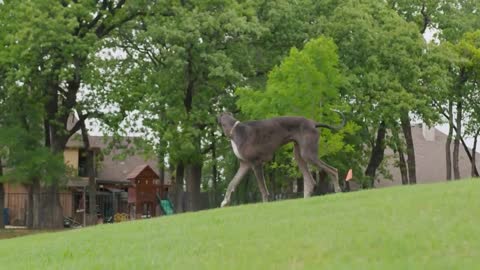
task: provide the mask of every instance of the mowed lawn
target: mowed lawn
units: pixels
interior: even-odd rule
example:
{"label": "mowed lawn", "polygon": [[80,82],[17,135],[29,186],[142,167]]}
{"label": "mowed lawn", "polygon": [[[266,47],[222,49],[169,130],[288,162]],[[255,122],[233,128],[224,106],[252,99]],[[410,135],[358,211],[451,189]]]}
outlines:
{"label": "mowed lawn", "polygon": [[448,183],[381,189],[270,203],[241,206],[112,225],[103,225],[89,228],[56,233],[46,233],[12,239],[0,240],[0,269],[210,269],[429,269],[480,269],[480,180],[465,180]]}

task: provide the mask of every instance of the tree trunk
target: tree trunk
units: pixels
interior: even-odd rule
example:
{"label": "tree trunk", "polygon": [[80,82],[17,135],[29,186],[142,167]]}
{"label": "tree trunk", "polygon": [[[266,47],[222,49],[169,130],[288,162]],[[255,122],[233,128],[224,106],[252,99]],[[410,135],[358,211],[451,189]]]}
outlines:
{"label": "tree trunk", "polygon": [[184,212],[183,202],[184,192],[184,167],[182,162],[179,162],[176,167],[175,180],[175,211],[176,213],[180,213]]}
{"label": "tree trunk", "polygon": [[200,189],[201,185],[202,165],[200,162],[195,164],[188,164],[186,167],[186,185],[188,196],[186,211],[196,211],[200,210]]}
{"label": "tree trunk", "polygon": [[399,157],[399,167],[401,174],[402,185],[408,185],[409,181],[408,180],[408,174],[406,161],[405,159],[403,146],[401,141],[397,130],[396,129],[393,133],[395,144],[396,149],[394,150],[398,153]]}
{"label": "tree trunk", "polygon": [[[89,212],[87,224],[90,225],[95,225],[97,222],[96,204],[97,206],[96,199],[97,191],[95,175],[95,153],[90,149],[90,145],[89,141],[88,132],[85,125],[85,122],[81,122],[81,128],[82,138],[85,150],[87,154],[86,164],[87,168],[88,184],[88,189],[89,203],[88,208]],[[86,209],[83,210],[86,211]]]}
{"label": "tree trunk", "polygon": [[34,212],[36,209],[34,203],[34,185],[33,183],[27,186],[28,191],[27,210],[26,225],[27,228],[33,228],[34,220]]}
{"label": "tree trunk", "polygon": [[408,169],[408,180],[409,184],[416,184],[416,166],[414,146],[412,134],[411,130],[410,117],[408,116],[408,112],[401,117],[401,124],[404,135],[406,146],[407,159]]}
{"label": "tree trunk", "polygon": [[385,144],[384,142],[386,134],[386,126],[384,121],[382,121],[379,126],[375,143],[373,146],[369,162],[364,174],[370,178],[370,187],[374,187],[374,183],[376,171],[380,165],[383,160],[384,156]]}
{"label": "tree trunk", "polygon": [[[34,192],[34,218],[33,228],[38,229],[56,229],[63,228],[63,209],[60,202],[59,187],[58,183],[56,181],[45,187],[39,187],[41,192]],[[62,136],[55,135],[55,130],[52,125],[50,128],[51,131],[50,144],[51,151],[55,154],[63,154],[67,138]],[[35,193],[39,195],[35,201]],[[40,203],[35,204],[37,200]]]}
{"label": "tree trunk", "polygon": [[408,185],[409,183],[408,175],[407,166],[405,158],[403,151],[400,151],[399,154],[399,165],[401,174],[402,184],[403,185]]}
{"label": "tree trunk", "polygon": [[454,179],[460,179],[459,158],[459,153],[460,139],[462,131],[462,122],[461,124],[462,118],[462,101],[457,102],[456,121],[456,127],[457,127],[454,141],[453,158],[453,167]]}
{"label": "tree trunk", "polygon": [[296,193],[301,194],[303,198],[303,193],[304,189],[303,184],[303,177],[300,177],[296,179],[296,187],[297,185]]}
{"label": "tree trunk", "polygon": [[[275,170],[270,170],[269,178],[270,186],[269,191],[270,189],[270,195],[272,200],[274,201],[276,197],[276,193],[275,176]],[[267,188],[268,190],[268,187]]]}
{"label": "tree trunk", "polygon": [[38,178],[34,178],[31,183],[28,187],[28,208],[27,219],[26,224],[28,228],[40,228],[40,220],[42,208],[41,204],[42,192],[40,184],[40,180]]}
{"label": "tree trunk", "polygon": [[[252,177],[246,177],[245,182],[244,180],[242,184],[243,186],[243,196],[239,196],[238,204],[247,204],[251,202],[250,199],[249,195],[249,191],[250,179]],[[236,193],[240,195],[240,188]]]}
{"label": "tree trunk", "polygon": [[63,227],[63,210],[60,202],[58,184],[54,183],[44,189],[44,191],[40,197],[40,209],[38,217],[38,223],[35,223],[35,217],[34,220],[34,229],[58,229]]}
{"label": "tree trunk", "polygon": [[[453,123],[453,115],[451,114],[447,114],[442,111],[443,116],[448,120],[449,120],[449,128],[453,128],[452,129],[449,133],[451,134],[447,138],[447,142],[448,142],[446,149],[447,157],[447,163],[452,160],[448,158],[450,158],[450,147],[453,130],[457,130],[456,126]],[[473,162],[473,158],[469,148],[466,143],[464,139],[460,136],[460,141],[463,147],[465,152],[469,158],[470,162]],[[450,177],[449,181],[451,178],[451,161],[450,164],[450,166],[447,166],[447,174],[448,172],[449,167],[450,169],[450,175],[446,174]],[[474,169],[476,174],[480,175],[475,165]],[[449,141],[448,139],[449,137],[450,139]]]}
{"label": "tree trunk", "polygon": [[450,181],[452,178],[452,171],[451,150],[451,144],[453,133],[453,103],[450,99],[449,101],[448,114],[449,119],[448,120],[449,124],[449,128],[445,147],[446,157],[446,173],[447,181]]}
{"label": "tree trunk", "polygon": [[478,137],[480,133],[480,128],[476,130],[474,137],[474,142],[471,155],[472,155],[471,166],[471,176],[473,177],[477,177],[479,176],[476,168],[476,153],[477,143]]}
{"label": "tree trunk", "polygon": [[[3,229],[5,226],[3,216],[4,206],[5,194],[4,189],[3,182],[0,182],[0,229]],[[0,177],[3,176],[3,167],[1,157],[0,160]]]}
{"label": "tree trunk", "polygon": [[214,206],[218,205],[217,202],[217,182],[218,174],[217,161],[216,148],[215,139],[213,136],[212,139],[212,183],[213,195],[213,199],[212,201]]}
{"label": "tree trunk", "polygon": [[328,174],[323,170],[319,171],[316,171],[312,173],[312,177],[313,175],[317,182],[315,194],[322,195],[328,194],[333,192],[334,188],[332,187],[332,183],[328,178]]}
{"label": "tree trunk", "polygon": [[161,188],[160,193],[159,195],[161,199],[165,199],[166,198],[165,187],[165,167],[163,163],[159,164],[159,181]]}

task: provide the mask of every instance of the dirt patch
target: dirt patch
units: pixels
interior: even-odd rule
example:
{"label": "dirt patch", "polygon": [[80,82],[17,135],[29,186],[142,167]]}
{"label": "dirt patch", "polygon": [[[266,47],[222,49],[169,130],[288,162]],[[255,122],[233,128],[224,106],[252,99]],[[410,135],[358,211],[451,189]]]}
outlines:
{"label": "dirt patch", "polygon": [[0,240],[5,239],[13,238],[18,237],[25,236],[29,235],[44,232],[48,232],[46,231],[37,230],[21,229],[0,229]]}

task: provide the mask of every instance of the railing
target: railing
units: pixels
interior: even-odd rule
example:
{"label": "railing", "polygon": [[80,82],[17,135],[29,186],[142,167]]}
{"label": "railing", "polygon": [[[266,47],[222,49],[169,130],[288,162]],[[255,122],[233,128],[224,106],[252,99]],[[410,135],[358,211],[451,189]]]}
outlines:
{"label": "railing", "polygon": [[[4,193],[4,205],[6,216],[5,224],[15,226],[26,226],[29,213],[32,209],[29,203],[30,199],[42,205],[47,199],[51,199],[50,194],[44,193],[33,193],[30,198],[28,193]],[[89,197],[87,192],[85,199],[82,192],[71,191],[73,192],[67,192],[57,193],[65,221],[65,226],[83,225],[87,214],[90,215],[89,206]],[[128,213],[128,205],[126,199],[117,193],[99,192],[96,197],[96,216],[100,222],[114,222],[115,214],[125,214],[116,220],[125,220],[124,216]]]}
{"label": "railing", "polygon": [[[126,193],[122,192],[112,193],[99,191],[96,196],[96,211],[97,223],[110,223],[139,218],[149,218],[155,216],[163,215],[157,201],[151,202],[147,210],[143,209],[135,209],[134,204],[128,204]],[[89,205],[89,197],[87,192],[85,198],[83,192],[79,191],[57,193],[63,213],[65,226],[83,226],[86,217],[90,216]],[[0,215],[7,211],[4,221],[6,225],[21,226],[26,226],[29,213],[31,210],[29,204],[29,193],[4,193],[4,206],[6,210],[0,211]],[[180,211],[195,211],[209,209],[218,207],[223,199],[222,195],[206,192],[202,192],[194,199],[189,192],[183,192],[181,198],[177,198],[173,192],[169,192],[167,196],[169,200],[173,203],[175,210],[179,209],[177,203],[181,204]],[[253,193],[246,196],[238,196],[238,194],[233,194],[232,199],[232,205],[260,202],[261,198],[260,193]],[[302,193],[281,193],[271,197],[270,200],[282,200],[303,197]],[[51,199],[47,193],[34,193],[31,198],[41,204],[47,199]]]}

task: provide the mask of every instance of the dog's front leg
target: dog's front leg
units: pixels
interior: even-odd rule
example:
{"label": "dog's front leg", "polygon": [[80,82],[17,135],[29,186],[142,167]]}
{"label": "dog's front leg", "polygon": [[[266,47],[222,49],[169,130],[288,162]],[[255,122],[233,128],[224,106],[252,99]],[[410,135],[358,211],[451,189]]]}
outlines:
{"label": "dog's front leg", "polygon": [[311,196],[314,190],[315,184],[314,178],[313,177],[309,171],[308,166],[306,162],[301,156],[299,146],[296,144],[294,144],[294,157],[296,161],[303,176],[304,190],[304,198],[312,197]]}
{"label": "dog's front leg", "polygon": [[250,166],[246,163],[242,161],[240,161],[240,166],[236,174],[232,180],[229,184],[226,191],[224,199],[221,204],[221,208],[229,204],[230,202],[231,193],[233,192],[241,181],[244,176],[248,171]]}

